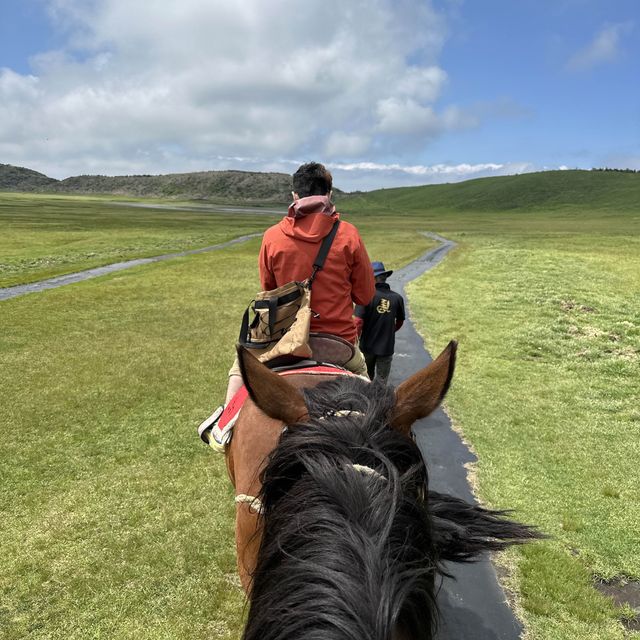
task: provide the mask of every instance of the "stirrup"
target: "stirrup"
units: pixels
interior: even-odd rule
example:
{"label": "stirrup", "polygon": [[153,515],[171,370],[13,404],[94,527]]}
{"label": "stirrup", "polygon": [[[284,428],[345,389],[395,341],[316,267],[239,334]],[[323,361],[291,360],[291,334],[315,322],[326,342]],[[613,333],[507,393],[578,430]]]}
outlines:
{"label": "stirrup", "polygon": [[210,445],[213,438],[212,434],[212,430],[219,420],[224,410],[224,406],[221,405],[215,409],[213,413],[200,424],[198,428],[198,434],[205,444]]}

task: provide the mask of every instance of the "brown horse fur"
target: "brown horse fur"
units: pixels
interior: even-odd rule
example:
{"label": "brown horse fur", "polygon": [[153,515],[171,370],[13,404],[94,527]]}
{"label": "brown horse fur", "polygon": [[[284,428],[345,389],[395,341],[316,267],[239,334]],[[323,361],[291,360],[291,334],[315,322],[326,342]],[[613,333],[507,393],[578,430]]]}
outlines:
{"label": "brown horse fur", "polygon": [[396,391],[396,407],[391,422],[392,427],[408,436],[412,426],[416,421],[429,415],[440,405],[449,388],[454,371],[457,346],[456,341],[451,341],[436,360],[399,385]]}
{"label": "brown horse fur", "polygon": [[[270,417],[256,405],[255,401],[248,397],[234,428],[234,433],[226,452],[227,467],[236,495],[258,496],[261,490],[260,475],[271,452],[276,446],[282,432],[284,424],[290,424],[294,422]],[[255,567],[261,538],[259,527],[260,523],[256,509],[248,503],[237,504],[235,533],[238,569],[241,582],[245,592],[249,593],[251,576]],[[300,395],[297,389],[318,384],[323,381],[333,379],[331,375],[287,375],[287,393],[292,396]],[[260,368],[284,382],[284,379],[271,372],[256,360]],[[254,358],[250,354],[247,358]]]}
{"label": "brown horse fur", "polygon": [[[263,365],[245,349],[239,348],[238,352],[242,375],[250,396],[245,403],[234,429],[234,433],[226,454],[227,468],[237,495],[259,496],[261,489],[260,475],[270,454],[277,444],[284,426],[304,422],[309,415],[303,396],[299,389],[313,386],[334,377],[330,375],[290,375],[286,380]],[[455,365],[456,342],[452,340],[435,361],[402,383],[396,391],[396,406],[390,422],[393,427],[407,436],[414,422],[435,410],[445,396],[451,381]],[[255,506],[248,503],[237,504],[236,517],[236,542],[238,569],[242,585],[246,592],[250,590],[251,576],[255,568],[261,539],[260,523]]]}

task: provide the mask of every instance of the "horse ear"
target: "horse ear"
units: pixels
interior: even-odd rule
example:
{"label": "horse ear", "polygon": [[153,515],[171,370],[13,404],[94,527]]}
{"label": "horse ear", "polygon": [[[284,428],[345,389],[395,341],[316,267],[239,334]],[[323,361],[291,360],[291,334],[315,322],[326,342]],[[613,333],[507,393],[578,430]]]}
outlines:
{"label": "horse ear", "polygon": [[253,402],[268,416],[288,424],[305,421],[308,416],[308,411],[302,395],[299,390],[289,383],[282,377],[270,370],[256,358],[245,348],[238,346],[237,350],[243,381]]}
{"label": "horse ear", "polygon": [[396,391],[396,403],[391,420],[391,426],[404,434],[408,435],[413,424],[419,419],[427,416],[438,407],[448,390],[454,371],[457,346],[457,341],[451,341],[438,357],[426,367],[415,374],[399,385]]}

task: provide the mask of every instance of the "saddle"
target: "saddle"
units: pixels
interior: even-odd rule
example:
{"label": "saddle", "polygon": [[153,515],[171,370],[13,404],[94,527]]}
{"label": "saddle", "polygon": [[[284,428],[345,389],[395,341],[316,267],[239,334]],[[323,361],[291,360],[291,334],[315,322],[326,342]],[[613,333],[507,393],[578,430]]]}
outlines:
{"label": "saddle", "polygon": [[264,365],[273,370],[280,370],[284,368],[304,368],[310,363],[327,365],[342,368],[355,356],[355,347],[347,341],[337,336],[324,333],[310,333],[309,338],[309,345],[311,349],[311,356],[307,358],[288,354],[275,357],[263,362]]}
{"label": "saddle", "polygon": [[340,337],[324,333],[310,333],[309,343],[312,351],[312,357],[316,362],[329,363],[343,367],[355,356],[355,348],[352,344]]}
{"label": "saddle", "polygon": [[[312,359],[305,359],[293,356],[282,356],[264,363],[269,368],[283,376],[296,374],[311,375],[356,375],[343,367],[355,354],[355,347],[347,341],[339,337],[322,333],[311,333],[309,342],[312,350]],[[244,384],[223,410],[217,422],[207,434],[208,445],[222,452],[231,439],[233,427],[248,396],[248,392]]]}

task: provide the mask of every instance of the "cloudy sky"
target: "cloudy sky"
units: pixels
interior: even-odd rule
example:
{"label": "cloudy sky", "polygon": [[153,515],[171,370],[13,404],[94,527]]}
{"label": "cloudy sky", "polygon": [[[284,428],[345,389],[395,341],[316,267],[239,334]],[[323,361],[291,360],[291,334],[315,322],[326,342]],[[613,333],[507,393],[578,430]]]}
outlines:
{"label": "cloudy sky", "polygon": [[228,168],[292,172],[300,162],[318,159],[333,168],[336,185],[347,190],[453,181],[549,168],[606,166],[640,168],[640,2],[634,0],[174,0],[0,0],[0,162],[29,167],[56,178],[85,173],[107,174],[164,173]]}

